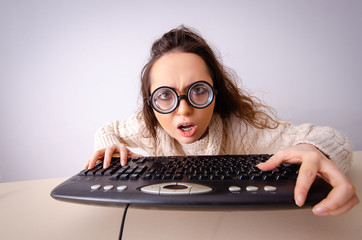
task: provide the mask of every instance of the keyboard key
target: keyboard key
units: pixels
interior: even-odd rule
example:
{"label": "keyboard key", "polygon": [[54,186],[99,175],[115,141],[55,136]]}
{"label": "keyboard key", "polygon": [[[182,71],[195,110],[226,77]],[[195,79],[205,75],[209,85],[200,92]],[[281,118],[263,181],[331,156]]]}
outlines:
{"label": "keyboard key", "polygon": [[183,175],[181,174],[177,174],[173,176],[173,180],[181,180],[183,177]]}
{"label": "keyboard key", "polygon": [[115,174],[113,175],[108,179],[113,180],[118,180],[120,176],[119,174]]}
{"label": "keyboard key", "polygon": [[90,171],[88,169],[84,169],[78,173],[78,176],[87,176],[87,173]]}
{"label": "keyboard key", "polygon": [[119,174],[124,174],[125,172],[129,167],[130,166],[125,166],[121,167],[120,169],[118,169],[116,173]]}
{"label": "keyboard key", "polygon": [[99,184],[95,184],[97,185],[92,185],[91,188],[93,190],[97,190],[101,188],[101,185]]}
{"label": "keyboard key", "polygon": [[199,180],[199,175],[195,174],[193,174],[189,176],[188,179],[191,180]]}
{"label": "keyboard key", "polygon": [[143,166],[138,168],[133,172],[136,174],[142,175],[147,169],[147,166]]}
{"label": "keyboard key", "polygon": [[275,176],[272,174],[263,174],[262,176],[262,180],[266,181],[270,181],[275,179]]}
{"label": "keyboard key", "polygon": [[206,174],[203,175],[199,178],[202,180],[210,180],[210,176]]}
{"label": "keyboard key", "polygon": [[224,180],[232,180],[233,179],[232,175],[225,175],[223,179]]}
{"label": "keyboard key", "polygon": [[264,186],[264,190],[268,192],[274,192],[278,189],[274,186]]}
{"label": "keyboard key", "polygon": [[178,174],[183,174],[184,170],[184,168],[182,167],[178,167],[180,168],[177,168],[175,172]]}
{"label": "keyboard key", "polygon": [[152,179],[152,174],[145,174],[142,178],[142,180],[148,180]]}
{"label": "keyboard key", "polygon": [[129,174],[123,174],[118,178],[121,180],[128,180],[129,178]]}
{"label": "keyboard key", "polygon": [[279,174],[278,173],[275,177],[276,180],[286,180],[289,178],[285,175]]}
{"label": "keyboard key", "polygon": [[132,180],[136,180],[140,177],[139,174],[132,174],[129,179]]}
{"label": "keyboard key", "polygon": [[87,176],[91,175],[96,176],[96,174],[97,172],[102,170],[103,169],[101,164],[97,164],[93,169],[89,170],[89,173],[88,171]]}
{"label": "keyboard key", "polygon": [[126,170],[125,174],[131,174],[136,170],[137,166],[134,166]]}
{"label": "keyboard key", "polygon": [[230,192],[240,192],[241,190],[241,188],[237,186],[230,186],[229,189]]}
{"label": "keyboard key", "polygon": [[95,175],[98,176],[110,176],[114,174],[117,170],[118,169],[120,168],[116,166],[110,166],[109,168],[103,169],[103,168],[98,171],[97,171]]}
{"label": "keyboard key", "polygon": [[171,173],[167,173],[169,174],[165,174],[163,177],[163,180],[171,180],[173,176],[172,175]]}
{"label": "keyboard key", "polygon": [[114,186],[112,185],[107,185],[102,188],[106,191],[108,191],[114,188]]}
{"label": "keyboard key", "polygon": [[137,160],[136,164],[141,165],[145,163],[146,162],[146,158],[139,158],[141,159]]}
{"label": "keyboard key", "polygon": [[126,190],[128,187],[125,185],[119,185],[121,186],[117,186],[117,191],[121,192],[122,191]]}
{"label": "keyboard key", "polygon": [[263,177],[259,174],[252,174],[250,177],[251,180],[261,180],[262,178]]}
{"label": "keyboard key", "polygon": [[152,179],[155,180],[161,180],[163,178],[162,174],[155,174]]}
{"label": "keyboard key", "polygon": [[247,186],[246,189],[246,191],[251,192],[255,192],[259,190],[259,188],[255,186]]}
{"label": "keyboard key", "polygon": [[210,179],[213,180],[223,180],[224,176],[222,175],[211,175]]}
{"label": "keyboard key", "polygon": [[250,178],[251,177],[247,174],[243,174],[239,175],[239,178],[237,179],[242,180],[249,180]]}

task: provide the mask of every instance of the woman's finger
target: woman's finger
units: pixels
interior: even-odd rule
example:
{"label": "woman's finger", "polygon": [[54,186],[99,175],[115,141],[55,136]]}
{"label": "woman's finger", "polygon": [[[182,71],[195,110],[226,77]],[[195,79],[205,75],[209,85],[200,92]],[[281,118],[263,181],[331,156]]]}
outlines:
{"label": "woman's finger", "polygon": [[87,169],[89,166],[90,161],[89,159],[84,167],[84,169]]}
{"label": "woman's finger", "polygon": [[300,158],[296,157],[297,155],[296,153],[289,150],[289,147],[288,149],[284,149],[279,151],[276,153],[265,162],[263,163],[259,163],[257,166],[260,170],[265,171],[269,171],[274,169],[280,165],[285,162],[292,163],[299,163],[301,162]]}
{"label": "woman's finger", "polygon": [[97,161],[99,161],[102,157],[103,159],[106,149],[101,149],[96,151],[95,152],[92,157],[88,162],[88,169],[90,169],[94,168],[95,165]]}
{"label": "woman's finger", "polygon": [[118,145],[114,145],[116,144],[112,145],[106,148],[106,150],[104,156],[103,168],[108,168],[110,165],[111,161],[113,157],[113,154],[118,151],[119,151],[119,149]]}
{"label": "woman's finger", "polygon": [[321,167],[322,166],[320,171],[321,177],[325,179],[333,188],[326,198],[316,205],[314,206],[313,211],[317,216],[339,215],[344,213],[350,210],[354,206],[359,203],[359,200],[354,187],[348,179],[338,168],[334,162],[326,161],[321,163]]}
{"label": "woman's finger", "polygon": [[128,152],[129,151],[122,143],[119,147],[120,158],[121,166],[125,166],[127,164]]}
{"label": "woman's finger", "polygon": [[353,186],[349,184],[343,185],[333,188],[329,195],[319,203],[313,207],[313,211],[315,215],[320,216],[333,216],[340,215],[348,211],[352,208],[359,203],[359,199],[355,192],[355,190]]}
{"label": "woman's finger", "polygon": [[294,193],[294,197],[296,204],[300,207],[304,205],[308,192],[315,179],[317,175],[318,169],[318,164],[316,159],[309,159],[303,161],[299,169],[299,173],[296,182]]}

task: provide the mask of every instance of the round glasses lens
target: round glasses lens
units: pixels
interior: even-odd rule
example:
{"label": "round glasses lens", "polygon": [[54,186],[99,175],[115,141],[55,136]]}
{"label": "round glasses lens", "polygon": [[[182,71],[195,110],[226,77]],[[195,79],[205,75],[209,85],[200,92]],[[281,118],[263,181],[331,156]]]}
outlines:
{"label": "round glasses lens", "polygon": [[196,107],[201,108],[208,106],[212,101],[214,96],[213,97],[213,92],[211,86],[206,83],[198,83],[194,85],[189,89],[188,96],[190,103]]}
{"label": "round glasses lens", "polygon": [[157,90],[153,93],[152,102],[153,106],[160,112],[167,112],[173,109],[177,104],[177,96],[175,92],[172,89],[164,87]]}

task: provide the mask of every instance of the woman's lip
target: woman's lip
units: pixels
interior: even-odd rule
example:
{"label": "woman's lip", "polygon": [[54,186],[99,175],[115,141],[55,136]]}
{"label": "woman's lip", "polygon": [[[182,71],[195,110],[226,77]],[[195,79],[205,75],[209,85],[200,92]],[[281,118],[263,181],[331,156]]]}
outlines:
{"label": "woman's lip", "polygon": [[184,137],[191,137],[195,134],[197,129],[197,125],[193,123],[189,122],[186,122],[178,124],[177,128],[180,134]]}

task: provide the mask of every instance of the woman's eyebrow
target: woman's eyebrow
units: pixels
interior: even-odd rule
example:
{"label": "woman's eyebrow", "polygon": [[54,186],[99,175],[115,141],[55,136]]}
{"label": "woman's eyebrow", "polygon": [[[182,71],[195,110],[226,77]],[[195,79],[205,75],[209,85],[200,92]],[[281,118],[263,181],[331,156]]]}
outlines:
{"label": "woman's eyebrow", "polygon": [[155,89],[162,87],[165,87],[170,88],[176,91],[177,93],[182,92],[186,92],[188,88],[192,85],[197,82],[203,81],[207,82],[206,80],[200,79],[198,80],[196,80],[192,82],[186,86],[185,85],[184,89],[179,89],[171,85],[164,85],[156,87]]}
{"label": "woman's eyebrow", "polygon": [[173,87],[169,87],[173,89],[178,93],[186,93],[186,92],[190,86],[196,82],[198,82],[196,81],[194,82],[193,82],[189,84],[182,89],[180,89]]}

